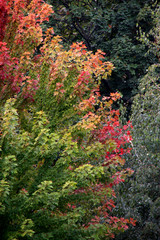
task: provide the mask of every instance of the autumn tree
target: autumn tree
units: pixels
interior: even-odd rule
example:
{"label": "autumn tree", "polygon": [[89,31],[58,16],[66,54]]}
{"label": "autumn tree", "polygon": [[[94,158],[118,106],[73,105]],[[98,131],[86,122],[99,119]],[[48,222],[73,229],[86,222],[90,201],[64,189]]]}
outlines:
{"label": "autumn tree", "polygon": [[[132,140],[130,133],[131,123],[121,126],[119,119],[119,111],[112,109],[112,104],[120,98],[120,93],[113,93],[100,101],[99,83],[102,77],[106,77],[112,73],[113,65],[109,62],[103,61],[104,53],[99,50],[94,54],[86,50],[86,46],[82,42],[72,44],[69,50],[64,49],[59,36],[53,36],[53,29],[47,29],[44,35],[42,29],[43,23],[53,11],[49,5],[40,0],[25,1],[1,1],[1,8],[5,13],[1,15],[4,22],[1,43],[1,84],[0,88],[1,96],[1,122],[0,149],[1,153],[0,160],[1,167],[0,174],[0,220],[1,238],[9,240],[33,239],[37,240],[50,239],[112,239],[116,234],[127,229],[129,224],[135,225],[135,221],[131,218],[127,219],[113,215],[115,193],[112,187],[124,181],[127,176],[133,174],[131,169],[120,169],[124,164],[123,154],[130,152],[129,144]],[[36,53],[39,46],[40,54]]]}
{"label": "autumn tree", "polygon": [[16,1],[0,1],[0,5],[1,13],[0,17],[1,27],[0,57],[0,95],[1,103],[5,99],[16,94],[21,94],[25,99],[28,98],[32,99],[35,92],[38,87],[39,78],[38,74],[34,75],[34,69],[38,69],[35,60],[36,56],[35,51],[36,47],[42,43],[43,39],[43,35],[41,25],[44,21],[48,20],[48,17],[53,11],[49,5],[44,3],[40,0],[30,1]]}

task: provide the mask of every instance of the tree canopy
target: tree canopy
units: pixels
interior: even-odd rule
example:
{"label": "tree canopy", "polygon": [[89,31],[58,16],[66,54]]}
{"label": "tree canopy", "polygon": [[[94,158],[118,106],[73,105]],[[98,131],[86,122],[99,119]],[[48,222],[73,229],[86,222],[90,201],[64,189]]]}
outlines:
{"label": "tree canopy", "polygon": [[112,213],[115,195],[114,186],[123,181],[134,172],[130,168],[122,169],[124,163],[123,154],[130,152],[130,143],[132,139],[130,132],[131,122],[121,126],[119,119],[119,111],[112,108],[112,104],[120,98],[120,93],[113,93],[109,96],[100,99],[100,82],[102,77],[107,78],[111,74],[113,67],[112,63],[104,61],[104,53],[100,50],[94,52],[88,51],[83,43],[73,43],[68,50],[62,45],[60,36],[55,36],[52,28],[47,29],[44,33],[42,29],[49,17],[53,12],[52,7],[40,0],[12,0],[8,1],[0,1],[1,17],[3,24],[0,46],[0,75],[1,79],[0,92],[1,101],[0,110],[1,116],[0,125],[1,129],[0,140],[0,226],[2,239],[9,240],[33,239],[37,240],[62,239],[111,239],[117,234],[127,229],[130,224],[135,225],[133,218],[116,217]]}
{"label": "tree canopy", "polygon": [[118,90],[123,94],[124,101],[127,101],[137,93],[139,83],[141,78],[145,75],[146,71],[150,64],[154,63],[156,60],[155,55],[151,53],[147,56],[146,53],[148,48],[141,43],[138,39],[140,37],[139,26],[146,34],[153,27],[154,11],[156,7],[156,1],[144,0],[146,1],[136,0],[131,0],[123,1],[119,0],[109,1],[101,0],[95,1],[61,0],[57,1],[51,0],[47,1],[53,5],[54,13],[50,18],[49,25],[54,27],[55,33],[61,35],[66,45],[75,41],[83,41],[89,50],[95,51],[100,49],[106,53],[106,58],[114,64],[115,68],[110,78],[104,78],[102,82],[101,93],[105,95]]}

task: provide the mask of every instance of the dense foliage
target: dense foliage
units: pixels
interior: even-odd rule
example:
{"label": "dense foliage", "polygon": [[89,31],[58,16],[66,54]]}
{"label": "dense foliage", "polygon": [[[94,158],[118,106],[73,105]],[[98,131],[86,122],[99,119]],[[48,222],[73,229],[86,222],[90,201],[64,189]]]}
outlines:
{"label": "dense foliage", "polygon": [[[130,180],[118,190],[119,194],[117,207],[115,213],[125,213],[125,216],[133,215],[137,220],[137,225],[136,229],[129,230],[126,234],[120,235],[117,239],[153,240],[158,240],[160,235],[160,161],[160,80],[159,76],[160,70],[160,65],[159,62],[149,67],[146,75],[142,79],[139,88],[139,94],[137,94],[134,100],[131,119],[134,127],[132,131],[133,138],[132,147],[133,147],[132,154],[126,158],[126,163],[127,167],[131,166],[134,170],[134,174]],[[152,51],[155,55],[159,57],[159,45],[160,41],[159,37],[160,15],[160,8],[157,7],[154,20],[155,26],[147,35],[143,32],[141,39],[143,42],[149,46],[149,51]],[[154,37],[154,42],[149,40],[149,36]]]}
{"label": "dense foliage", "polygon": [[50,26],[53,26],[56,33],[61,35],[66,43],[66,45],[75,41],[84,41],[88,49],[94,51],[101,48],[106,54],[107,59],[111,61],[114,64],[115,68],[111,77],[107,79],[103,78],[101,91],[104,95],[108,94],[112,91],[119,91],[123,94],[123,98],[125,101],[131,98],[136,93],[139,84],[140,78],[144,76],[149,65],[155,62],[155,56],[151,53],[146,57],[147,47],[137,40],[139,36],[139,26],[147,33],[152,28],[153,24],[154,9],[155,9],[157,1],[143,0],[129,0],[125,1],[117,0],[112,1],[100,0],[96,1],[80,0],[82,1],[74,0],[62,0],[56,1],[52,0],[48,0],[53,6],[55,12],[50,19]]}
{"label": "dense foliage", "polygon": [[134,127],[132,133],[133,138],[132,147],[133,149],[130,156],[126,157],[126,166],[134,168],[134,175],[129,181],[118,188],[117,208],[115,210],[115,214],[120,214],[125,213],[125,217],[129,217],[131,214],[137,221],[137,228],[131,230],[125,234],[118,237],[117,239],[125,239],[130,240],[134,238],[136,240],[155,240],[159,239],[160,231],[159,232],[160,226],[160,181],[159,183],[160,175],[160,131],[159,127],[160,113],[160,106],[159,102],[160,98],[159,87],[159,72],[160,66],[157,64],[150,67],[146,76],[142,80],[140,86],[140,92],[135,98],[132,111],[132,122]]}
{"label": "dense foliage", "polygon": [[[38,74],[34,75],[35,69],[36,71],[38,67],[38,63],[36,62],[35,49],[43,40],[42,35],[42,30],[40,24],[48,19],[48,17],[53,11],[48,4],[44,4],[40,1],[12,1],[4,1],[0,0],[0,7],[1,11],[0,20],[3,23],[1,31],[2,32],[0,46],[0,94],[1,104],[3,100],[16,94],[22,95],[24,99],[28,98],[32,99],[38,86],[39,77]],[[35,4],[37,5],[35,8]]]}
{"label": "dense foliage", "polygon": [[113,68],[112,63],[103,61],[104,53],[99,50],[94,54],[87,51],[84,43],[73,43],[68,51],[64,49],[59,36],[53,36],[53,29],[48,29],[43,33],[42,28],[44,23],[53,12],[51,6],[40,0],[10,0],[5,2],[0,0],[1,18],[3,25],[0,47],[0,73],[1,81],[0,90],[1,102],[0,109],[1,113],[0,158],[0,223],[1,239],[6,240],[36,239],[34,240],[67,239],[111,239],[114,235],[127,229],[130,224],[135,225],[133,218],[125,219],[122,216],[118,218],[111,213],[114,206],[115,193],[113,187],[123,181],[127,176],[133,174],[131,169],[120,169],[124,164],[123,154],[130,152],[129,144],[132,140],[130,133],[130,122],[122,127],[119,121],[119,111],[112,109],[112,103],[120,98],[120,94],[114,93],[100,101],[100,95],[99,84],[101,79],[109,76]]}

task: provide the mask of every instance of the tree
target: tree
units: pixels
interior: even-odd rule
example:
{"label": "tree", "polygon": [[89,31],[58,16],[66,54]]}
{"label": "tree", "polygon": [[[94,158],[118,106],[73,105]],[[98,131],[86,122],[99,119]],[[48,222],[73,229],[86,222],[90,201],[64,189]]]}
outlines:
{"label": "tree", "polygon": [[145,75],[146,71],[150,64],[154,63],[155,59],[153,53],[146,56],[147,48],[140,42],[136,39],[139,35],[137,24],[137,22],[146,33],[153,27],[153,19],[152,12],[155,8],[154,1],[145,0],[147,1],[132,0],[122,1],[118,0],[114,1],[108,1],[102,0],[98,1],[58,0],[60,1],[48,0],[53,6],[55,12],[50,19],[50,26],[53,26],[56,33],[62,36],[66,44],[76,41],[83,41],[87,47],[88,50],[96,51],[98,49],[102,49],[106,54],[106,58],[113,63],[115,67],[111,77],[102,81],[101,93],[108,96],[110,92],[119,90],[123,94],[125,102],[137,93],[137,91],[140,79]]}
{"label": "tree", "polygon": [[130,138],[129,134],[123,133],[122,129],[118,127],[118,122],[116,118],[108,120],[103,128],[99,122],[101,115],[94,115],[90,113],[84,117],[82,121],[67,129],[51,132],[47,125],[47,120],[43,112],[36,113],[32,121],[32,125],[31,132],[24,131],[19,124],[18,115],[17,111],[11,106],[15,103],[12,98],[5,104],[2,123],[1,150],[1,213],[1,225],[3,239],[20,239],[24,237],[29,240],[29,235],[33,239],[50,239],[54,238],[59,239],[83,239],[87,238],[92,239],[107,239],[113,237],[115,233],[127,229],[127,224],[135,222],[131,219],[118,218],[109,214],[114,205],[113,199],[114,195],[113,186],[124,180],[125,176],[133,172],[129,169],[117,172],[116,168],[124,163],[121,154],[125,151],[123,146]]}
{"label": "tree", "polygon": [[133,138],[131,155],[126,157],[126,163],[125,167],[132,167],[134,173],[131,179],[118,188],[117,199],[117,207],[115,210],[114,214],[120,214],[123,212],[127,218],[131,215],[137,220],[137,229],[132,229],[116,238],[118,239],[122,239],[131,240],[129,239],[143,240],[147,238],[149,240],[155,240],[159,239],[159,221],[160,217],[159,213],[160,203],[160,185],[159,181],[160,175],[160,167],[159,162],[160,158],[159,143],[160,145],[159,132],[159,96],[160,98],[159,89],[159,72],[160,66],[157,64],[150,67],[147,74],[142,80],[140,86],[139,93],[134,100],[132,111],[132,123],[134,127],[132,133]]}
{"label": "tree", "polygon": [[36,63],[35,48],[43,41],[41,24],[48,19],[48,17],[53,11],[49,5],[44,3],[40,0],[28,1],[16,1],[13,0],[9,1],[0,1],[0,7],[1,11],[0,20],[2,28],[1,27],[2,36],[1,34],[0,51],[0,96],[1,102],[10,96],[11,98],[16,94],[22,95],[26,99],[33,99],[35,92],[38,87],[39,80],[38,75],[34,76],[35,68],[37,71],[38,66]]}
{"label": "tree", "polygon": [[[120,170],[124,162],[122,155],[131,150],[127,145],[132,140],[129,129],[131,125],[130,123],[120,127],[119,118],[119,112],[112,109],[113,102],[120,98],[120,94],[114,93],[100,101],[99,84],[101,77],[110,75],[113,67],[111,63],[102,61],[104,53],[99,50],[95,54],[87,51],[84,43],[74,43],[68,51],[64,49],[59,36],[53,36],[53,29],[48,29],[43,36],[41,26],[47,15],[53,12],[50,6],[39,0],[25,1],[14,1],[0,2],[8,17],[6,21],[5,34],[1,43],[2,48],[1,55],[3,62],[1,66],[2,78],[1,93],[5,93],[1,107],[1,122],[0,149],[1,153],[0,162],[1,166],[0,175],[0,222],[1,236],[4,240],[37,239],[108,239],[113,238],[116,233],[126,230],[129,224],[136,225],[133,219],[116,218],[111,212],[114,207],[114,192],[113,187],[121,182],[133,171],[129,169]],[[35,89],[34,80],[39,79],[37,89]],[[40,43],[40,55],[35,51]],[[13,87],[13,82],[18,86],[17,91]],[[8,69],[9,77],[5,73],[5,69]]]}
{"label": "tree", "polygon": [[[160,106],[159,102],[160,98],[160,83],[159,78],[160,66],[159,61],[148,68],[147,74],[142,79],[139,88],[139,92],[136,96],[133,103],[131,119],[134,127],[132,131],[133,140],[132,145],[133,149],[130,156],[126,157],[126,166],[134,168],[134,174],[131,179],[118,190],[119,193],[116,211],[113,213],[118,213],[125,212],[125,217],[129,217],[132,213],[137,220],[137,228],[130,230],[124,234],[120,235],[117,239],[128,239],[145,240],[143,239],[151,240],[155,240],[159,239],[160,233],[160,213],[160,181],[159,183],[160,175],[160,133],[159,129],[160,111]],[[155,26],[147,36],[143,32],[142,37],[143,42],[149,46],[149,50],[159,57],[159,23],[160,9],[159,5],[154,13],[155,17]]]}

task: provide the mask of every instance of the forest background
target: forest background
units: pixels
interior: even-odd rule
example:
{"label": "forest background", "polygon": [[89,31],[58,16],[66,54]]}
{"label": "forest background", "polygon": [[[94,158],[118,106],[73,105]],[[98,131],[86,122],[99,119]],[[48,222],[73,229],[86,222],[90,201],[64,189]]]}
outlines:
{"label": "forest background", "polygon": [[[1,185],[0,189],[1,205],[1,219],[0,228],[4,239],[109,239],[114,237],[117,239],[158,240],[160,235],[160,170],[159,166],[160,154],[160,130],[159,45],[160,11],[157,1],[58,1],[47,1],[52,7],[40,1],[0,1],[1,13],[1,47],[0,51],[1,57],[0,67],[1,79],[0,89],[1,105]],[[136,226],[127,228],[129,224],[135,225],[135,218]],[[134,170],[133,174],[130,168]]]}

